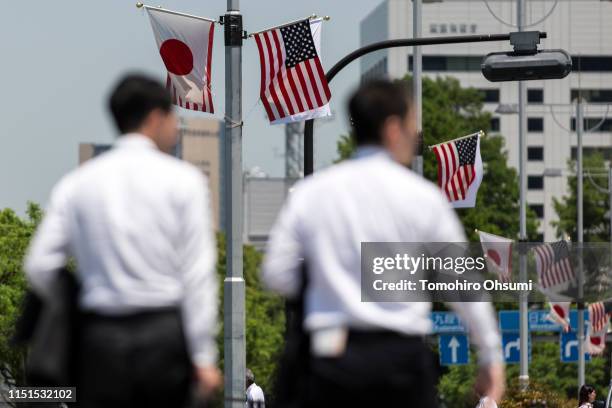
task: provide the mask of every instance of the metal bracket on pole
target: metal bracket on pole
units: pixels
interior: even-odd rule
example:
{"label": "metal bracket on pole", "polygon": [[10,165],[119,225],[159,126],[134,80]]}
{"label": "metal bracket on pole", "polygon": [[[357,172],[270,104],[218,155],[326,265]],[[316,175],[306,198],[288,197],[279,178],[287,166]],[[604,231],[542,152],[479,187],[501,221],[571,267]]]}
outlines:
{"label": "metal bracket on pole", "polygon": [[510,32],[510,42],[512,46],[513,44],[515,54],[533,54],[537,53],[537,46],[540,42],[540,31],[521,31],[519,32]]}
{"label": "metal bracket on pole", "polygon": [[238,14],[233,14],[229,13],[220,17],[220,23],[225,26],[224,32],[225,44],[227,46],[242,46],[246,33],[243,29],[243,22],[242,15]]}

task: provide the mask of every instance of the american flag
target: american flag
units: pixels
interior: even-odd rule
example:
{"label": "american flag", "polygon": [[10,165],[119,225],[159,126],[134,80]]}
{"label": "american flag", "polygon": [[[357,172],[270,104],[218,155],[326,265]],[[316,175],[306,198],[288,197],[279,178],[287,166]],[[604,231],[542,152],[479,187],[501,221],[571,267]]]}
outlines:
{"label": "american flag", "polygon": [[254,35],[259,52],[261,69],[261,79],[260,96],[270,122],[326,105],[331,97],[328,85],[313,39],[309,18],[296,23],[262,32]]}
{"label": "american flag", "polygon": [[438,183],[440,187],[455,207],[472,207],[475,205],[476,195],[482,176],[482,162],[480,156],[479,133],[475,135],[450,141],[433,146],[432,149],[437,159],[438,165]]}
{"label": "american flag", "polygon": [[569,283],[575,279],[575,273],[571,264],[568,247],[566,241],[561,241],[554,243],[546,243],[533,248],[536,258],[536,267],[540,285],[545,289]]}

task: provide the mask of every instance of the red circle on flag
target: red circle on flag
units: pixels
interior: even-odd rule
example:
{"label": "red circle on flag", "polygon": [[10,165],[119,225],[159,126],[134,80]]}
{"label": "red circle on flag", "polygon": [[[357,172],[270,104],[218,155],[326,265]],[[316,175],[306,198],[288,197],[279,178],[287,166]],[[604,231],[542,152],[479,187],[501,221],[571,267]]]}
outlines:
{"label": "red circle on flag", "polygon": [[171,73],[182,76],[190,73],[193,69],[193,55],[189,47],[182,41],[175,39],[169,39],[162,43],[160,49],[160,53],[167,70]]}
{"label": "red circle on flag", "polygon": [[562,318],[564,319],[566,318],[564,309],[562,307],[558,305],[554,305],[553,308],[558,315]]}
{"label": "red circle on flag", "polygon": [[501,259],[500,255],[496,250],[490,249],[487,252],[487,257],[491,259],[496,265],[501,266]]}

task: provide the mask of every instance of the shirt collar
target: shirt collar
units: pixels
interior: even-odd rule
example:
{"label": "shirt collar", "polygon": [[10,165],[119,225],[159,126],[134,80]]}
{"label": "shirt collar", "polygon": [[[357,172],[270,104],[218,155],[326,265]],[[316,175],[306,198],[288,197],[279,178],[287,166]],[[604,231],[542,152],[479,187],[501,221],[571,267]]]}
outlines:
{"label": "shirt collar", "polygon": [[366,146],[361,146],[356,149],[352,156],[353,159],[359,159],[369,157],[376,155],[383,155],[388,156],[388,153],[383,147],[375,145],[364,145]]}
{"label": "shirt collar", "polygon": [[140,147],[156,149],[157,148],[154,142],[148,137],[138,133],[128,133],[119,137],[119,139],[115,143],[115,147]]}

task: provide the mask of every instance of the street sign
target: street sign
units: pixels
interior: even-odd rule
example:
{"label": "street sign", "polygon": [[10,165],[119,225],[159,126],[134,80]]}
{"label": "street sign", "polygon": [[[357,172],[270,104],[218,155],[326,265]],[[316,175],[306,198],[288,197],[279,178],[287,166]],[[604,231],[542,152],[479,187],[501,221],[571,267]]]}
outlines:
{"label": "street sign", "polygon": [[[520,363],[520,337],[519,333],[502,333],[502,349],[504,356],[505,362],[509,364],[516,363]],[[529,360],[531,360],[531,336],[528,336],[528,349]]]}
{"label": "street sign", "polygon": [[462,322],[460,321],[458,316],[453,312],[431,312],[431,318],[433,326],[433,333],[437,334],[440,333],[465,333],[466,329]]}
{"label": "street sign", "polygon": [[[560,333],[560,358],[561,362],[567,363],[578,362],[578,346],[577,331],[573,331],[566,333]],[[585,353],[585,360],[590,362],[591,356],[587,353]]]}
{"label": "street sign", "polygon": [[441,334],[439,337],[439,346],[440,364],[444,366],[468,364],[469,359],[469,344],[467,336],[462,334]]}
{"label": "street sign", "polygon": [[[529,331],[560,332],[562,327],[558,324],[549,320],[548,318],[549,310],[530,310],[528,313],[528,323]],[[505,332],[520,332],[519,323],[520,319],[518,310],[505,310],[498,313],[500,331]],[[578,313],[576,309],[570,309],[570,324],[573,330],[577,330],[577,321]],[[588,319],[588,315],[585,310],[585,319]]]}

